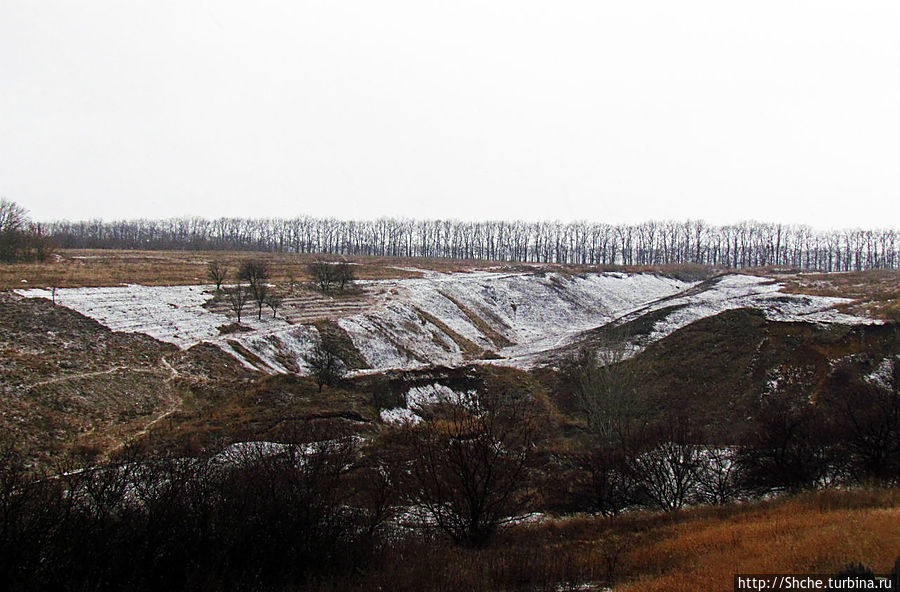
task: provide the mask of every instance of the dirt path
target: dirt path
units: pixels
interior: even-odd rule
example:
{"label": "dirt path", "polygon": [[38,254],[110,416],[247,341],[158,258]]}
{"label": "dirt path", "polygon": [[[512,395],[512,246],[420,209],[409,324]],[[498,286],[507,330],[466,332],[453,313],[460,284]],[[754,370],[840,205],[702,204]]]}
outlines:
{"label": "dirt path", "polygon": [[[130,433],[119,438],[117,443],[110,448],[105,454],[107,458],[114,453],[122,449],[129,440],[135,440],[144,436],[157,424],[182,408],[183,403],[183,399],[173,392],[168,395],[165,408],[159,413],[154,416],[137,431]],[[167,359],[163,356],[160,363],[163,368],[169,372],[169,377],[164,380],[168,383],[180,377],[179,372],[169,363]],[[148,370],[148,372],[158,372],[158,370]]]}
{"label": "dirt path", "polygon": [[128,440],[135,440],[145,435],[158,423],[167,417],[180,410],[183,402],[182,399],[176,396],[172,396],[168,402],[168,407],[162,412],[152,419],[136,432],[132,433],[125,437],[119,439],[119,442],[107,452],[107,456],[123,448]]}
{"label": "dirt path", "polygon": [[157,371],[150,369],[134,369],[123,366],[116,366],[106,370],[68,375],[40,381],[23,387],[27,390],[41,386],[73,380],[78,380],[97,377],[110,374],[124,370],[130,370],[135,372],[154,373]]}

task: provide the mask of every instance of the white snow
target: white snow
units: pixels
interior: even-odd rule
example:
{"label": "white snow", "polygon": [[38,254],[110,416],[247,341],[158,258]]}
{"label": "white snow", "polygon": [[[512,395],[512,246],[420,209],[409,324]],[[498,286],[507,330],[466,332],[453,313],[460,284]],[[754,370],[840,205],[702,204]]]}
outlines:
{"label": "white snow", "polygon": [[346,439],[326,440],[310,442],[301,444],[293,444],[265,441],[248,441],[232,443],[210,459],[214,464],[233,465],[240,464],[271,456],[290,453],[298,456],[297,462],[303,462],[305,457],[319,453],[336,450],[340,447],[350,445],[357,445],[363,441],[363,437],[355,436]]}
{"label": "white snow", "polygon": [[[302,356],[309,351],[319,338],[315,327],[300,325],[295,326],[264,313],[260,320],[248,305],[241,323],[253,330],[245,333],[220,334],[218,327],[234,322],[232,318],[208,310],[202,306],[213,297],[212,286],[153,286],[127,285],[119,287],[56,289],[56,302],[94,319],[115,331],[142,333],[185,349],[202,342],[212,342],[236,358],[248,369],[276,372],[289,372],[288,368],[278,360],[279,356],[293,359],[298,366],[303,367]],[[255,354],[263,363],[261,368],[252,363],[234,349],[230,342],[236,342]],[[17,290],[21,296],[51,298],[50,289]]]}
{"label": "white snow", "polygon": [[[563,344],[581,332],[605,323],[634,308],[677,293],[692,284],[651,274],[586,274],[581,276],[552,273],[525,274],[515,273],[472,272],[453,274],[432,274],[427,278],[396,281],[400,295],[377,309],[339,320],[338,324],[347,332],[371,367],[414,368],[432,364],[457,365],[465,361],[461,346],[426,317],[434,317],[456,334],[479,348],[497,353],[503,358],[517,358]],[[485,325],[502,338],[495,340],[481,328]]]}
{"label": "white snow", "polygon": [[264,441],[251,441],[249,442],[238,442],[228,446],[213,457],[211,461],[216,464],[238,465],[248,461],[281,454],[287,451],[289,447],[287,444]]}
{"label": "white snow", "polygon": [[[228,320],[207,310],[201,306],[212,297],[207,291],[209,286],[155,286],[127,285],[120,287],[56,289],[56,304],[70,308],[95,320],[115,331],[143,333],[160,340],[186,348],[199,342],[219,336],[218,327]],[[43,289],[18,290],[22,296],[51,298],[51,291]]]}
{"label": "white snow", "polygon": [[390,409],[384,409],[380,411],[380,418],[383,423],[395,425],[418,424],[423,420],[410,409],[402,407],[397,407]]}
{"label": "white snow", "polygon": [[476,390],[458,391],[439,383],[433,383],[409,388],[404,396],[406,406],[381,410],[380,415],[382,422],[395,425],[416,424],[423,420],[417,413],[431,405],[442,403],[452,403],[459,404],[472,408],[477,407],[477,394]]}
{"label": "white snow", "polygon": [[413,410],[420,410],[430,405],[441,403],[457,403],[465,405],[473,404],[477,398],[477,394],[473,389],[466,392],[460,392],[438,383],[428,385],[410,388],[405,395],[407,407]]}
{"label": "white snow", "polygon": [[883,359],[877,368],[871,373],[864,378],[867,382],[885,391],[889,391],[893,390],[895,360],[889,357]]}
{"label": "white snow", "polygon": [[780,291],[784,286],[769,279],[745,275],[733,274],[716,278],[708,288],[698,293],[662,300],[636,313],[644,314],[668,307],[680,307],[655,324],[648,341],[656,341],[693,322],[729,310],[741,308],[754,308],[762,311],[770,321],[799,321],[819,323],[870,324],[878,321],[844,314],[834,310],[834,306],[851,301],[843,298],[788,294]]}
{"label": "white snow", "polygon": [[[874,321],[837,313],[832,307],[845,299],[783,294],[780,285],[768,279],[743,275],[725,275],[703,286],[649,273],[632,274],[612,273],[574,275],[559,273],[508,273],[478,271],[448,274],[430,272],[423,278],[361,282],[379,286],[371,306],[336,320],[372,370],[414,368],[432,365],[459,365],[481,351],[496,353],[496,363],[528,366],[540,362],[542,353],[570,342],[585,331],[614,321],[622,322],[671,306],[679,306],[656,324],[648,340],[655,341],[696,320],[734,308],[751,307],[763,310],[769,319],[858,324]],[[234,321],[227,315],[202,307],[212,296],[211,286],[172,286],[154,287],[130,285],[120,287],[57,289],[56,302],[97,320],[113,330],[144,333],[185,349],[203,341],[216,344],[247,367],[270,373],[306,371],[303,358],[321,338],[312,323],[291,324],[265,313],[260,321],[249,307],[241,322],[252,331],[220,335],[218,328]],[[49,290],[25,289],[16,291],[25,297],[52,297]]]}

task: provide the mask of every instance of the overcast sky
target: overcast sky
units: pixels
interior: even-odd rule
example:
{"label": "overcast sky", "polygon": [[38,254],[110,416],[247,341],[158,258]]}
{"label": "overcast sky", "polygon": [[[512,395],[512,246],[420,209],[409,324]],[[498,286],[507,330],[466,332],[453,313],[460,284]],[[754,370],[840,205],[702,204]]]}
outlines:
{"label": "overcast sky", "polygon": [[810,224],[819,227],[900,227],[900,3],[895,0],[838,1],[598,1],[337,0],[268,2],[200,1],[86,1],[0,0],[0,195],[27,207],[35,219],[200,216],[325,216],[371,218],[386,215],[422,218],[594,220],[612,222],[696,218],[719,224],[749,219]]}

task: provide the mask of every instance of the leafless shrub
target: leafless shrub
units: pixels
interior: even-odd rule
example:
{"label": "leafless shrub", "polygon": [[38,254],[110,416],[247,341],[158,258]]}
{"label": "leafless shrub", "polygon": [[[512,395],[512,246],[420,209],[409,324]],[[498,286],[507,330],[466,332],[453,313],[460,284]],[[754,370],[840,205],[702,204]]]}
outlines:
{"label": "leafless shrub", "polygon": [[216,284],[216,292],[219,292],[222,284],[227,276],[228,267],[218,260],[213,260],[208,263],[207,266],[208,277]]}
{"label": "leafless shrub", "polygon": [[269,285],[270,271],[267,263],[259,258],[252,260],[246,260],[242,263],[238,274],[238,278],[248,282],[250,294],[257,304],[258,320],[261,320],[262,309],[265,304],[269,294]]}
{"label": "leafless shrub", "polygon": [[243,284],[237,283],[236,285],[226,291],[228,299],[231,309],[234,313],[237,319],[237,323],[240,324],[243,310],[250,297],[250,292]]}
{"label": "leafless shrub", "polygon": [[525,508],[529,499],[528,486],[528,469],[533,450],[535,418],[532,413],[534,407],[528,399],[494,395],[478,397],[477,406],[463,400],[435,405],[433,422],[405,428],[409,453],[410,488],[408,492],[411,503],[423,510],[428,523],[448,534],[457,545],[481,547],[487,544],[499,526],[509,521]]}

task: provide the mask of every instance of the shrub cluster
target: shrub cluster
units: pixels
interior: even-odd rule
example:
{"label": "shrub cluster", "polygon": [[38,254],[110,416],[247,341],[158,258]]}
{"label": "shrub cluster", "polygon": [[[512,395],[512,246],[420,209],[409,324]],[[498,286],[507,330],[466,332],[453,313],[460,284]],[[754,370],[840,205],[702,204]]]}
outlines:
{"label": "shrub cluster", "polygon": [[46,261],[55,249],[55,242],[43,232],[42,227],[31,222],[28,217],[25,209],[15,203],[5,199],[0,199],[0,262],[39,261]]}

